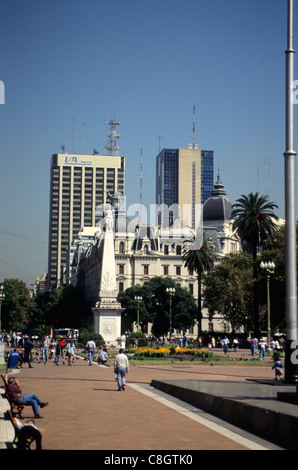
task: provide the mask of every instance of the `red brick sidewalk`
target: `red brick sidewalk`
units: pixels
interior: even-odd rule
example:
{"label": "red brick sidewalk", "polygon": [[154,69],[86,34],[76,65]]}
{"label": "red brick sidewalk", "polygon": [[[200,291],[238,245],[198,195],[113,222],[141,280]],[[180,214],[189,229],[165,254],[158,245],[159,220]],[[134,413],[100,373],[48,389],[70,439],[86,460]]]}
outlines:
{"label": "red brick sidewalk", "polygon": [[[254,366],[220,366],[207,364],[197,365],[172,364],[159,366],[131,366],[127,379],[127,386],[125,391],[118,392],[112,367],[108,367],[93,365],[89,367],[88,362],[79,358],[71,367],[64,365],[57,366],[53,363],[42,364],[34,363],[34,368],[30,369],[25,365],[17,375],[25,394],[34,392],[44,401],[49,401],[49,406],[41,410],[43,418],[36,423],[43,434],[43,448],[49,450],[194,450],[223,449],[228,450],[245,449],[244,446],[182,415],[176,411],[132,388],[129,384],[150,384],[152,379],[244,380],[248,378],[266,377],[272,378],[271,368]],[[24,414],[24,418],[32,417],[31,407]]]}

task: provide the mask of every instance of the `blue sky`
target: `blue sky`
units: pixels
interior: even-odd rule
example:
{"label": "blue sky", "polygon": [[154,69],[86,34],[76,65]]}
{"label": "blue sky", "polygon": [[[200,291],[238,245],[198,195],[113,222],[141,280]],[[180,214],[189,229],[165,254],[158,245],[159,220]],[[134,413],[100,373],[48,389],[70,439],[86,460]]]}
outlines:
{"label": "blue sky", "polygon": [[[1,167],[0,178],[1,212],[0,241],[0,281],[8,277],[18,277],[29,284],[47,269],[47,257],[50,157],[64,146],[67,152],[92,153],[93,147],[103,154],[108,132],[107,121],[112,118],[119,120],[120,152],[126,159],[126,192],[128,205],[139,201],[139,174],[141,147],[143,156],[143,204],[155,203],[155,160],[159,146],[171,148],[185,147],[192,142],[192,109],[196,105],[196,140],[200,148],[215,150],[215,178],[218,167],[229,198],[233,203],[242,194],[257,190],[279,205],[278,215],[284,217],[285,92],[285,52],[287,44],[287,0],[115,0],[111,2],[99,0],[12,0],[0,3],[0,79],[5,83],[5,104],[0,106],[0,151]],[[298,2],[294,0],[294,18],[297,26]],[[298,28],[294,33],[294,49],[298,49]]]}

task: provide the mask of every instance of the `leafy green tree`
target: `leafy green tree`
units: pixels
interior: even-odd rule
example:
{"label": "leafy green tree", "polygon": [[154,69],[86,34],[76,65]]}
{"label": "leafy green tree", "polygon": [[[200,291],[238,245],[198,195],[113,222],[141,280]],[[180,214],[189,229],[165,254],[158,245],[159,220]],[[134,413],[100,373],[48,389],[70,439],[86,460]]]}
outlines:
{"label": "leafy green tree", "polygon": [[64,327],[79,328],[87,326],[90,322],[91,316],[91,306],[86,303],[83,288],[71,286],[62,286],[59,288],[52,291],[45,291],[39,294],[35,299],[35,322],[38,327],[43,324],[56,328]]}
{"label": "leafy green tree", "polygon": [[[131,326],[133,323],[137,324],[138,310],[139,307],[139,323],[141,331],[145,331],[147,328],[148,322],[153,322],[155,317],[150,307],[151,299],[152,294],[150,289],[148,289],[144,286],[138,284],[133,286],[118,294],[118,300],[121,304],[122,308],[125,308],[125,312],[122,314],[123,326],[122,325],[123,331],[130,330]],[[137,296],[142,297],[142,301],[138,304],[135,298]]]}
{"label": "leafy green tree", "polygon": [[2,329],[5,330],[20,331],[24,330],[31,321],[34,308],[34,303],[29,290],[24,282],[18,279],[5,279],[3,283],[5,298],[2,304],[1,316],[2,318]]}
{"label": "leafy green tree", "polygon": [[[175,287],[175,294],[172,300],[172,327],[179,329],[186,329],[194,325],[197,308],[195,300],[191,294],[185,289],[179,286],[176,286],[174,281],[168,277],[159,277],[157,276],[142,285],[134,285],[118,295],[118,299],[125,311],[123,312],[124,322],[127,318],[130,324],[137,321],[137,303],[134,299],[136,295],[143,297],[139,305],[139,319],[141,328],[144,333],[149,322],[152,323],[152,333],[156,336],[164,335],[169,331],[170,319],[170,300],[166,290],[169,287]],[[129,330],[128,322],[124,329]]]}
{"label": "leafy green tree", "polygon": [[202,314],[202,277],[204,272],[212,270],[216,257],[215,245],[212,239],[206,231],[203,231],[202,236],[202,240],[199,247],[196,247],[196,242],[198,242],[199,234],[191,240],[185,243],[184,247],[184,251],[183,258],[185,262],[185,266],[190,270],[197,272],[198,284],[198,301],[197,320],[199,329],[199,333],[201,332]]}
{"label": "leafy green tree", "polygon": [[254,298],[254,332],[258,337],[260,332],[258,305],[257,274],[258,268],[256,264],[257,254],[258,247],[274,234],[277,228],[276,221],[278,218],[274,212],[274,209],[278,207],[275,203],[268,201],[268,196],[260,196],[258,192],[254,193],[250,192],[248,196],[242,195],[233,206],[233,211],[231,217],[235,219],[234,224],[234,228],[242,241],[247,243],[249,247],[251,247],[253,259]]}
{"label": "leafy green tree", "polygon": [[[275,264],[275,269],[270,278],[271,320],[271,324],[273,328],[277,328],[281,330],[285,329],[286,323],[285,313],[286,309],[285,301],[286,297],[285,263],[285,226],[281,226],[266,243],[263,251],[259,260],[264,262],[273,261]],[[258,286],[260,303],[264,305],[264,311],[266,312],[267,297],[266,282],[266,277],[264,272],[259,268],[259,279]],[[298,223],[296,229],[297,236],[296,239],[296,250],[298,255]],[[264,327],[266,323],[264,320]]]}
{"label": "leafy green tree", "polygon": [[99,334],[94,332],[93,330],[86,328],[82,328],[79,332],[79,336],[78,340],[81,345],[85,347],[85,346],[89,340],[94,340],[94,343],[95,341],[97,347],[103,347],[105,344],[104,338]]}
{"label": "leafy green tree", "polygon": [[204,276],[204,286],[205,284],[204,294],[206,305],[208,309],[210,321],[216,312],[220,313],[226,321],[230,322],[233,330],[240,324],[245,326],[247,331],[253,323],[253,290],[252,261],[251,257],[245,252],[240,253],[230,254],[225,257],[215,266],[212,272],[208,273]]}

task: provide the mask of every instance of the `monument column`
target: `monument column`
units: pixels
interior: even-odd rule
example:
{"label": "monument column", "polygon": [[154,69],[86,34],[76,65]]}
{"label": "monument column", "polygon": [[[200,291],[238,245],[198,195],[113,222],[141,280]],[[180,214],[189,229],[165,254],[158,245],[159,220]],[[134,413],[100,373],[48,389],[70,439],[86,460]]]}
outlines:
{"label": "monument column", "polygon": [[96,305],[93,309],[94,331],[100,334],[104,339],[106,344],[110,346],[123,346],[123,341],[121,337],[121,315],[124,310],[121,305],[117,300],[116,267],[115,264],[114,238],[113,223],[113,213],[110,209],[105,212],[105,224],[100,243],[103,243],[102,258],[100,268],[101,269],[99,293],[99,299]]}

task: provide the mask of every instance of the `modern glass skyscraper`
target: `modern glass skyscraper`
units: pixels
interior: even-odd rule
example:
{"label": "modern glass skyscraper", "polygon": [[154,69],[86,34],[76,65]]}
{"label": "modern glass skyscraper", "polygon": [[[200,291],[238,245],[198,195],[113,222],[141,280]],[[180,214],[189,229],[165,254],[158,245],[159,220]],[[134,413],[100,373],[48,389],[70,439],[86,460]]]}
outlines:
{"label": "modern glass skyscraper", "polygon": [[66,265],[68,248],[82,227],[95,226],[97,222],[96,207],[107,202],[109,195],[118,191],[124,194],[125,176],[125,157],[117,156],[63,154],[53,154],[51,160],[51,165],[49,225],[48,277],[47,288],[57,287],[62,284],[63,274]]}
{"label": "modern glass skyscraper", "polygon": [[211,195],[213,190],[214,178],[214,150],[201,150],[201,203],[204,204]]}
{"label": "modern glass skyscraper", "polygon": [[[191,148],[167,149],[163,149],[156,158],[156,204],[159,206],[165,205],[168,207],[175,205],[179,206],[181,213],[181,219],[191,227],[195,228],[195,221],[196,207],[204,203],[211,195],[213,188],[213,151],[201,151],[199,148]],[[182,208],[188,206],[188,212]],[[173,214],[174,219],[177,215]]]}

